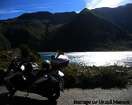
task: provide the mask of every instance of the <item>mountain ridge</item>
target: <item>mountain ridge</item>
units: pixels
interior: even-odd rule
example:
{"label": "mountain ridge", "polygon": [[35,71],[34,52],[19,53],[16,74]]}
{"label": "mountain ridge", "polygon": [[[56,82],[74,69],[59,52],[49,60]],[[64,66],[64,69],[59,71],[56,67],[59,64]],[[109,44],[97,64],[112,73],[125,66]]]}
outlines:
{"label": "mountain ridge", "polygon": [[38,51],[56,51],[60,49],[60,50],[69,51],[86,51],[107,50],[126,50],[131,49],[131,42],[132,36],[128,34],[126,30],[122,28],[121,29],[119,24],[112,24],[115,22],[109,22],[112,21],[104,17],[96,11],[90,10],[89,10],[85,8],[79,13],[72,12],[60,13],[56,13],[44,12],[30,13],[24,14],[16,18],[8,20],[0,21],[0,33],[10,43],[13,48],[17,47],[22,44],[26,44],[35,49]]}
{"label": "mountain ridge", "polygon": [[[62,27],[61,28],[54,36],[53,40],[50,41],[53,43],[55,50],[56,49],[65,49],[73,51],[77,51],[76,50],[80,51],[84,49],[89,50],[94,50],[97,48],[104,49],[100,47],[104,45],[102,44],[110,43],[115,41],[118,39],[125,40],[127,36],[127,34],[126,32],[122,30],[118,27],[111,23],[107,21],[102,18],[98,17],[93,13],[90,11],[86,9],[85,10],[81,10],[83,11],[79,13],[73,21],[67,24]],[[49,46],[47,47],[52,48],[53,46]],[[107,40],[105,43],[104,40]],[[112,41],[107,41],[110,40]],[[71,46],[70,48],[68,47]],[[58,40],[59,38],[59,42]],[[78,43],[79,42],[81,43]],[[99,45],[100,44],[102,45]]]}
{"label": "mountain ridge", "polygon": [[131,29],[132,25],[132,20],[131,22],[132,17],[131,12],[132,14],[132,4],[126,4],[128,5],[121,6],[114,8],[107,8],[109,7],[101,8],[93,9],[92,11],[98,15],[99,15],[106,19],[107,20],[112,22],[120,26],[126,30],[130,33],[132,33],[132,27]]}

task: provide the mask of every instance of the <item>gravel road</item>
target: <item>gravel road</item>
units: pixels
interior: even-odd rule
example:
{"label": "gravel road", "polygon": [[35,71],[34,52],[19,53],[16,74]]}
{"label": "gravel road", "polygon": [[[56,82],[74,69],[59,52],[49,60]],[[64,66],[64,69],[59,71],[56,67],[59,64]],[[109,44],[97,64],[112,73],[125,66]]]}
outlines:
{"label": "gravel road", "polygon": [[0,87],[0,105],[132,105],[132,86],[130,86],[126,89],[102,89],[98,88],[94,89],[89,89],[85,90],[79,89],[73,89],[65,90],[64,93],[61,93],[61,97],[56,101],[58,102],[50,102],[45,98],[35,94],[30,93],[28,97],[24,96],[26,95],[26,93],[18,91],[15,95],[13,99],[9,101],[6,96],[5,93],[8,91],[4,88],[6,87]]}

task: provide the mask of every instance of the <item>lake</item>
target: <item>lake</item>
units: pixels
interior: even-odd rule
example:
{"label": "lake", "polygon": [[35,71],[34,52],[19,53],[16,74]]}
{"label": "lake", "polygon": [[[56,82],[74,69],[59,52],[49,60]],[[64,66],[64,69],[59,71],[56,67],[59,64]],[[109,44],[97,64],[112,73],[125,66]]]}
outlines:
{"label": "lake", "polygon": [[[131,66],[132,66],[132,51],[120,51],[118,52],[75,52],[65,53],[69,58],[70,59],[70,63],[74,63],[90,66],[94,66],[92,65],[99,66],[107,66],[117,64],[115,65]],[[51,54],[52,55],[54,55],[57,53],[55,52],[41,52],[40,54],[43,59],[50,59]]]}

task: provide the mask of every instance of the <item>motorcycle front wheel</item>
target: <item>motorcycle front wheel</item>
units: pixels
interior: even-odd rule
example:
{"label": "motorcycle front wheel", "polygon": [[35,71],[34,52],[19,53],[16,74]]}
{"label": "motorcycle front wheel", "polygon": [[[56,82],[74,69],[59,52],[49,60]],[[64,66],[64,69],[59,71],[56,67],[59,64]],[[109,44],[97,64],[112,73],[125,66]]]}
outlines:
{"label": "motorcycle front wheel", "polygon": [[52,95],[51,93],[48,97],[47,96],[48,100],[56,101],[60,96],[60,88],[55,88],[57,89],[52,89]]}
{"label": "motorcycle front wheel", "polygon": [[6,85],[6,87],[8,91],[8,97],[12,98],[17,90],[13,87],[9,85]]}

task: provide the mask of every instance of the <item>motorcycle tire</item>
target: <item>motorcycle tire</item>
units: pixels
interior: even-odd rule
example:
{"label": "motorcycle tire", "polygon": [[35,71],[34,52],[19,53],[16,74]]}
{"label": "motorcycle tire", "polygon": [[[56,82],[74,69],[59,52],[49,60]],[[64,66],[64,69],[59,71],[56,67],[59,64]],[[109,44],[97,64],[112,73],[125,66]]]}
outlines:
{"label": "motorcycle tire", "polygon": [[5,85],[8,91],[8,95],[9,97],[13,97],[15,93],[17,90],[12,86],[8,83],[5,82]]}
{"label": "motorcycle tire", "polygon": [[60,88],[56,88],[55,90],[54,88],[54,93],[48,96],[48,100],[55,101],[60,97]]}

